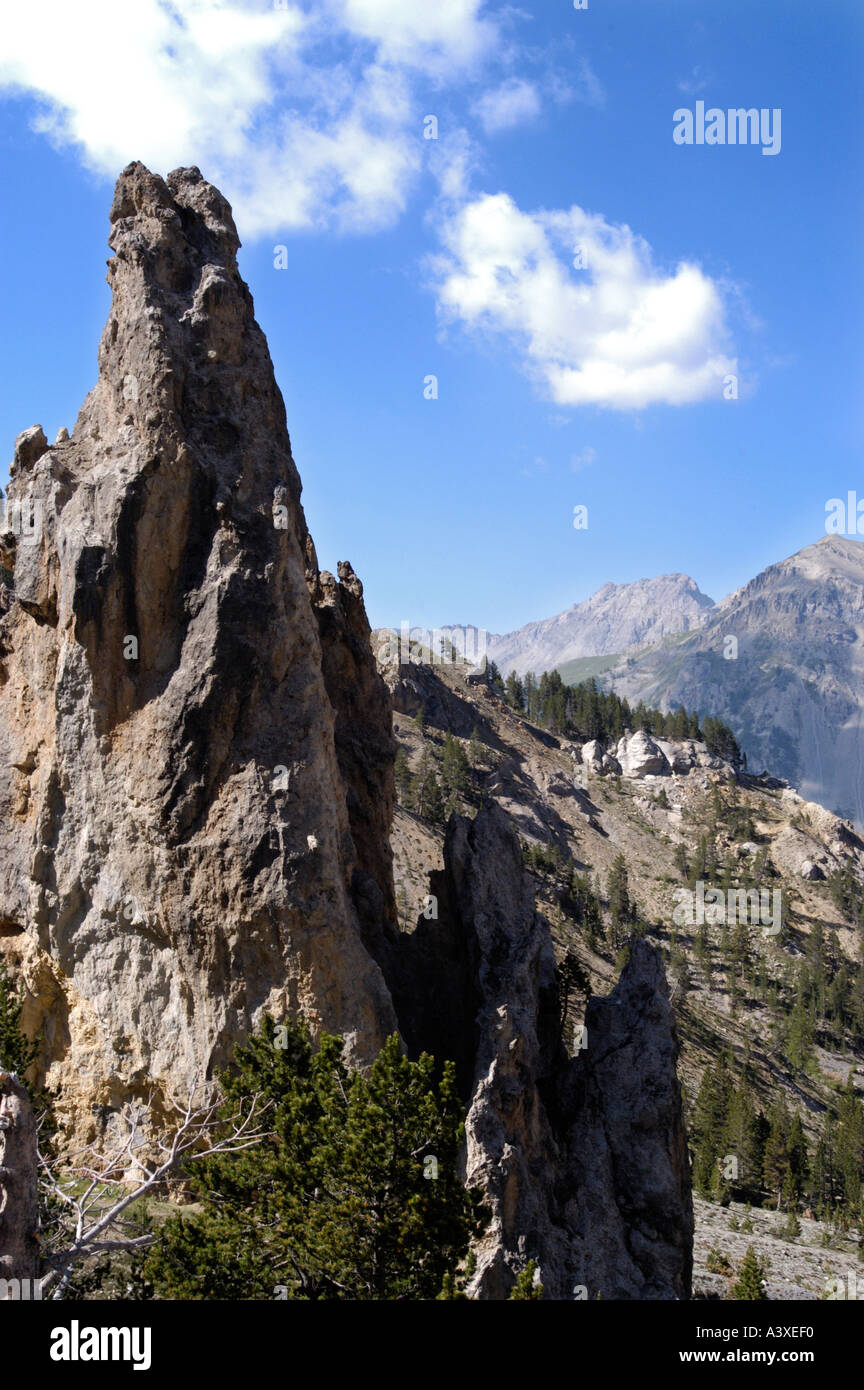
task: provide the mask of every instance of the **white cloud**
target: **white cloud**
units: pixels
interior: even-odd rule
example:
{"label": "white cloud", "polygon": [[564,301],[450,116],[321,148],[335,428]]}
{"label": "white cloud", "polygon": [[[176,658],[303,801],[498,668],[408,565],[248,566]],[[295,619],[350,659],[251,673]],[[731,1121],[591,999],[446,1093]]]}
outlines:
{"label": "white cloud", "polygon": [[275,122],[270,140],[251,144],[242,163],[231,175],[232,194],[242,213],[240,225],[247,234],[277,226],[290,231],[319,224],[326,217],[343,229],[368,232],[391,224],[403,210],[414,176],[420,168],[421,151],[416,129],[409,134],[410,101],[400,76],[372,67],[365,72],[348,100],[324,121],[287,112]]}
{"label": "white cloud", "polygon": [[574,99],[589,105],[600,107],[604,105],[606,100],[606,91],[586,57],[580,57],[575,73],[570,73],[570,80],[565,81],[556,73],[553,79],[553,97],[560,102],[570,99]]}
{"label": "white cloud", "polygon": [[31,93],[43,103],[36,127],[59,144],[75,147],[89,167],[113,178],[130,159],[140,159],[163,174],[176,165],[194,163],[231,198],[243,235],[333,224],[346,229],[373,230],[390,224],[400,215],[422,163],[421,110],[415,100],[413,81],[424,72],[439,83],[461,74],[488,51],[495,32],[491,22],[480,17],[481,0],[436,0],[435,4],[406,4],[401,0],[293,0],[279,8],[263,0],[77,0],[41,0],[38,5],[8,7],[0,57],[0,87]]}
{"label": "white cloud", "polygon": [[524,213],[506,193],[480,196],[445,218],[441,227],[445,252],[432,263],[441,318],[509,339],[521,354],[526,368],[556,404],[564,406],[595,405],[624,410],[660,403],[680,405],[711,397],[721,398],[723,376],[736,369],[728,355],[724,302],[716,284],[695,265],[682,261],[671,275],[655,268],[649,245],[626,226],[616,226],[575,206],[566,211]]}
{"label": "white cloud", "polygon": [[451,209],[466,202],[470,196],[471,182],[481,165],[481,155],[477,145],[463,127],[455,127],[448,132],[445,140],[431,142],[427,157],[429,169],[438,186],[438,199],[433,211],[429,215],[431,220],[441,215],[442,209]]}
{"label": "white cloud", "polygon": [[271,54],[290,66],[297,53],[304,22],[298,9],[252,13],[237,5],[221,5],[212,0],[179,0],[175,13],[154,0],[118,7],[110,0],[85,0],[73,6],[58,0],[46,0],[38,7],[17,7],[4,17],[4,39],[0,62],[0,81],[33,91],[50,103],[41,124],[59,139],[80,144],[93,167],[114,172],[131,157],[143,157],[162,165],[190,156],[199,145],[209,146],[218,132],[220,146],[228,155],[239,150],[253,111],[273,98],[273,85],[265,60]]}
{"label": "white cloud", "polygon": [[430,71],[469,67],[487,54],[496,40],[497,31],[492,21],[480,16],[485,0],[337,0],[336,9],[345,28],[374,42],[382,56],[394,62],[424,68]]}
{"label": "white cloud", "polygon": [[586,446],[577,453],[571,456],[570,463],[571,471],[577,473],[590,466],[596,460],[596,450],[591,446]]}
{"label": "white cloud", "polygon": [[540,98],[534,85],[522,79],[510,78],[497,88],[487,91],[474,103],[473,110],[480,120],[487,134],[493,134],[533,119],[541,112]]}

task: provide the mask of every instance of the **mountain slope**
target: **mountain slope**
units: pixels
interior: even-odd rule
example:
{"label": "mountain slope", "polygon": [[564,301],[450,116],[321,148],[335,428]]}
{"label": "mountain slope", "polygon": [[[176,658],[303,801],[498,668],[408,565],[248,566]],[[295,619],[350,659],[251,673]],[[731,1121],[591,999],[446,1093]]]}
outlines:
{"label": "mountain slope", "polygon": [[789,558],[771,566],[715,607],[698,630],[621,662],[603,677],[603,682],[625,697],[669,708],[680,704],[715,714],[729,723],[747,752],[751,768],[768,767],[794,784],[807,799],[819,801],[840,815],[864,823],[864,543],[828,535]]}
{"label": "mountain slope", "polygon": [[[550,924],[560,971],[574,955],[594,991],[606,994],[626,953],[629,926],[615,924],[612,885],[620,855],[626,864],[628,894],[642,927],[664,955],[681,1046],[679,1070],[687,1097],[691,1147],[696,1154],[699,1096],[707,1069],[725,1055],[736,1083],[765,1117],[782,1105],[801,1119],[812,1164],[800,1207],[802,1233],[778,1239],[786,1216],[737,1137],[719,1151],[742,1165],[736,1207],[696,1202],[695,1297],[726,1297],[729,1281],[718,1273],[713,1256],[718,1249],[736,1272],[749,1242],[774,1262],[767,1287],[771,1299],[817,1299],[857,1256],[855,1223],[840,1228],[819,1202],[819,1142],[829,1114],[837,1115],[847,1084],[856,1107],[864,1096],[864,985],[859,904],[864,890],[864,841],[850,825],[771,778],[736,773],[699,743],[656,742],[672,760],[655,759],[639,733],[605,746],[606,762],[596,741],[538,727],[458,665],[413,665],[383,670],[394,697],[394,727],[400,747],[393,843],[400,927],[410,937],[423,927],[443,860],[446,806],[434,811],[425,784],[434,773],[459,810],[495,803],[521,836],[535,885],[538,909]],[[782,908],[782,923],[716,919],[692,923],[673,916],[685,887],[698,888],[699,880],[731,892],[755,883]],[[564,1002],[562,1030],[568,1045],[591,1052],[598,1043],[578,985]],[[453,793],[454,741],[468,759],[459,792]],[[752,1223],[743,1201],[754,1202]]]}

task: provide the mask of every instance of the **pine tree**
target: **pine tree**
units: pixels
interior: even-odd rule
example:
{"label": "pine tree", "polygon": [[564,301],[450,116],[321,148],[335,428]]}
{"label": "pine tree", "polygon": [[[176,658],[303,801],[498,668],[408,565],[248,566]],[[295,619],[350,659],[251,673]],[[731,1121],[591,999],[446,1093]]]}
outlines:
{"label": "pine tree", "polygon": [[505,697],[507,704],[521,714],[524,709],[524,690],[523,683],[513,670],[507,677],[505,685]]}
{"label": "pine tree", "polygon": [[441,765],[441,785],[447,804],[447,814],[454,810],[458,810],[461,800],[467,794],[469,777],[469,764],[462,744],[449,733],[445,737]]}
{"label": "pine tree", "polygon": [[595,949],[602,930],[602,915],[598,899],[588,880],[573,870],[567,892],[567,900],[583,929],[586,941],[591,949]]}
{"label": "pine tree", "polygon": [[470,1251],[463,1264],[461,1272],[455,1274],[450,1270],[444,1275],[441,1291],[437,1296],[437,1301],[448,1301],[455,1300],[466,1301],[468,1297],[465,1289],[476,1271],[476,1258],[473,1251]]}
{"label": "pine tree", "polygon": [[791,1189],[795,1201],[800,1200],[806,1190],[809,1173],[809,1162],[807,1141],[800,1114],[796,1111],[792,1118],[789,1130],[788,1143],[789,1166],[791,1178]]}
{"label": "pine tree", "polygon": [[522,683],[524,710],[529,720],[534,720],[536,712],[536,684],[534,674],[530,671],[526,673]]}
{"label": "pine tree", "polygon": [[403,1056],[397,1035],[390,1037],[366,1076],[346,1070],[342,1039],[323,1035],[315,1046],[305,1024],[284,1024],[278,1039],[274,1020],[265,1017],[260,1033],[236,1050],[235,1069],[223,1078],[227,1107],[256,1095],[269,1104],[270,1136],[254,1149],[202,1160],[189,1179],[197,1209],[166,1220],[144,1266],[158,1297],[198,1300],[271,1299],[278,1284],[292,1300],[435,1300],[448,1273],[455,1277],[481,1216],[476,1197],[465,1189],[459,1177],[459,1155],[464,1133],[463,1110],[456,1095],[454,1065],[445,1062],[436,1081],[436,1062],[425,1054],[415,1063]]}
{"label": "pine tree", "polygon": [[694,1146],[693,1181],[698,1193],[709,1198],[718,1191],[717,1169],[727,1151],[724,1147],[732,1088],[732,1082],[725,1054],[721,1054],[715,1067],[707,1065],[703,1074],[696,1102],[692,1127]]}
{"label": "pine tree", "polygon": [[850,985],[848,1009],[855,1026],[864,1033],[864,961],[858,965]]}
{"label": "pine tree", "polygon": [[837,1167],[835,1150],[836,1128],[834,1117],[828,1112],[814,1151],[809,1188],[810,1199],[820,1219],[833,1209],[839,1192],[840,1178]]}
{"label": "pine tree", "polygon": [[767,1295],[765,1291],[765,1271],[764,1267],[757,1257],[752,1245],[747,1247],[744,1259],[740,1268],[738,1277],[732,1289],[731,1297],[737,1301],[767,1301]]}
{"label": "pine tree", "polygon": [[785,1221],[781,1227],[780,1232],[783,1238],[790,1241],[795,1240],[801,1236],[801,1223],[794,1209],[790,1209]]}
{"label": "pine tree", "polygon": [[394,763],[394,779],[397,799],[402,806],[406,805],[406,799],[410,797],[412,786],[412,776],[405,748],[399,746]]}
{"label": "pine tree", "polygon": [[494,661],[489,661],[487,665],[487,680],[489,685],[502,695],[504,694],[504,682],[500,671],[497,665]]}
{"label": "pine tree", "polygon": [[856,1093],[850,1073],[843,1091],[838,1111],[835,1144],[836,1165],[842,1185],[843,1195],[848,1209],[858,1207],[864,1193],[864,1106]]}
{"label": "pine tree", "polygon": [[702,722],[702,732],[704,741],[709,751],[731,763],[736,770],[746,766],[746,759],[742,753],[740,747],[731,730],[721,721],[708,715]]}
{"label": "pine tree", "polygon": [[746,1081],[731,1092],[721,1145],[724,1152],[735,1156],[738,1161],[738,1173],[732,1184],[733,1191],[742,1190],[757,1193],[761,1188],[765,1138],[767,1133],[767,1126],[762,1114],[755,1105],[751,1088]]}
{"label": "pine tree", "polygon": [[479,728],[475,725],[472,729],[469,743],[468,758],[471,767],[475,769],[479,768],[485,763],[487,754],[486,745],[481,741]]}
{"label": "pine tree", "polygon": [[439,783],[434,759],[428,747],[423,752],[415,783],[416,809],[420,816],[436,824],[440,824],[444,818],[444,800]]}
{"label": "pine tree", "polygon": [[25,1074],[38,1055],[39,1041],[27,1039],[20,1026],[23,1002],[19,997],[8,975],[5,962],[0,959],[0,1064],[5,1070],[16,1073],[23,1084]]}
{"label": "pine tree", "polygon": [[769,1192],[776,1193],[777,1199],[776,1206],[780,1208],[787,1176],[791,1172],[788,1142],[790,1127],[790,1117],[784,1101],[780,1099],[774,1104],[769,1115],[769,1133],[766,1141],[763,1164],[763,1176],[765,1185]]}
{"label": "pine tree", "polygon": [[535,1281],[536,1267],[534,1261],[530,1261],[518,1275],[509,1296],[509,1301],[524,1300],[541,1300],[543,1296],[543,1287],[541,1283]]}
{"label": "pine tree", "polygon": [[785,1049],[789,1060],[796,1069],[804,1069],[812,1057],[814,1030],[810,1004],[811,990],[809,974],[802,965],[798,977],[794,1004],[788,1023]]}
{"label": "pine tree", "polygon": [[634,915],[634,907],[630,897],[627,867],[623,854],[617,854],[611,867],[607,892],[609,904],[610,920],[610,943],[616,950],[620,943],[621,928],[632,922]]}
{"label": "pine tree", "polygon": [[559,1029],[563,1032],[572,993],[581,994],[587,1001],[591,991],[590,980],[580,963],[577,956],[569,949],[556,969],[555,976],[558,995]]}

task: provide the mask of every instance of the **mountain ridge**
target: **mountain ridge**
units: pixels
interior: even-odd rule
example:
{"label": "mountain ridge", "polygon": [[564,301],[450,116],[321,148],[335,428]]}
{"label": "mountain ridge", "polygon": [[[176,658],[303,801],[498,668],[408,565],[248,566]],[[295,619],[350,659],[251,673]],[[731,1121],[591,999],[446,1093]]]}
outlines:
{"label": "mountain ridge", "polygon": [[[626,584],[605,583],[587,599],[550,618],[526,624],[505,635],[488,635],[486,653],[504,675],[557,670],[567,682],[593,677],[632,703],[640,701],[667,710],[680,704],[724,719],[748,751],[751,759],[800,787],[802,794],[860,825],[864,824],[864,623],[857,619],[864,606],[864,543],[856,539],[828,534],[768,566],[715,604],[687,574],[671,573]],[[477,650],[479,629],[464,624],[438,630],[450,634],[470,635]]]}
{"label": "mountain ridge", "polygon": [[[507,675],[511,669],[523,676],[528,670],[542,671],[579,658],[613,654],[699,625],[704,614],[715,606],[714,601],[702,592],[691,577],[676,571],[623,584],[608,581],[589,596],[550,618],[534,620],[506,634],[486,634],[487,656]],[[481,632],[472,625],[451,624],[437,630],[449,635]]]}

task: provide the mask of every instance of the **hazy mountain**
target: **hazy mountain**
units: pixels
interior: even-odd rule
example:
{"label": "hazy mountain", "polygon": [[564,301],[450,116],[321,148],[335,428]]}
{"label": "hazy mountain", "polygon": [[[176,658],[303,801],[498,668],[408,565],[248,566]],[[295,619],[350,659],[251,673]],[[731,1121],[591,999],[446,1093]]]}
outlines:
{"label": "hazy mountain", "polygon": [[539,673],[579,659],[619,653],[635,645],[656,644],[670,635],[688,632],[700,626],[714,605],[690,577],[682,574],[668,574],[627,584],[605,583],[595,594],[554,617],[530,623],[508,634],[490,636],[487,653],[505,675],[514,669],[521,675],[530,670]]}
{"label": "hazy mountain", "polygon": [[752,770],[766,767],[788,779],[804,795],[861,824],[864,820],[864,543],[828,535],[789,558],[771,566],[715,607],[700,628],[617,664],[603,679],[621,694],[668,708],[679,703],[718,715],[731,725],[747,752]]}

